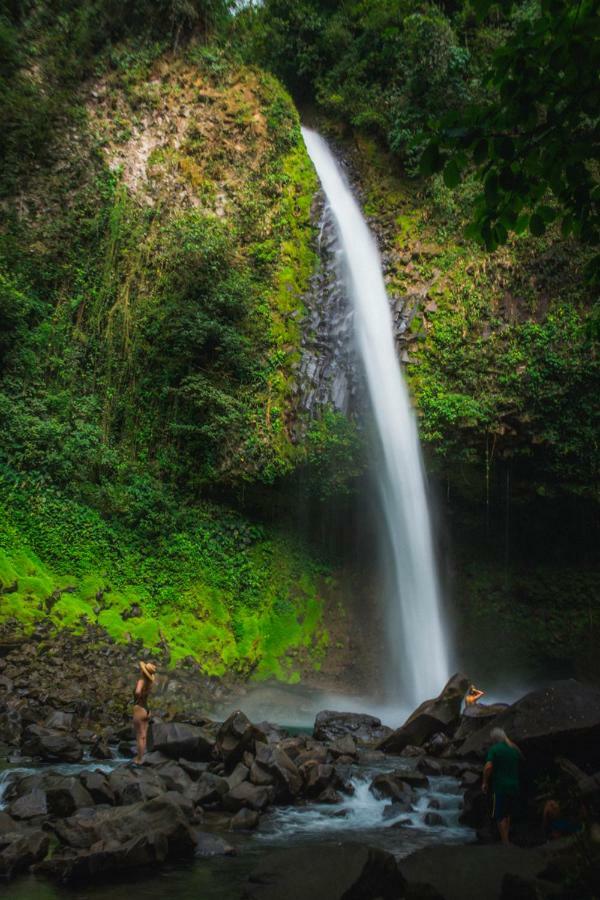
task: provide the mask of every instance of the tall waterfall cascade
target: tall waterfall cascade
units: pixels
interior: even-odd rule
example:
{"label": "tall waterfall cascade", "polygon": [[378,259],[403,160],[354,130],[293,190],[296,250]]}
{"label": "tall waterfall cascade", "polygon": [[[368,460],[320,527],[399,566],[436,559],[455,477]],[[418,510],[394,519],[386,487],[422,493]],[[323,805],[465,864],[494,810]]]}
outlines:
{"label": "tall waterfall cascade", "polygon": [[313,131],[303,128],[303,137],[337,227],[341,275],[353,309],[356,349],[363,369],[381,456],[376,461],[376,476],[390,555],[390,589],[387,601],[387,632],[392,685],[387,685],[398,702],[414,705],[439,693],[449,675],[448,654],[441,612],[440,595],[422,460],[415,418],[397,356],[393,335],[392,321],[378,247],[336,159],[323,138]]}

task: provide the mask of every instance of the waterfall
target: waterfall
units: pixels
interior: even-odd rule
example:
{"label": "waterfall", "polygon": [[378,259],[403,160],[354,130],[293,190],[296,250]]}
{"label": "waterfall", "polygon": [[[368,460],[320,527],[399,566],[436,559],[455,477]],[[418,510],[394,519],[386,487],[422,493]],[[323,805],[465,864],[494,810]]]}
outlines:
{"label": "waterfall", "polygon": [[353,309],[356,346],[363,367],[381,454],[375,469],[391,558],[391,590],[387,602],[387,628],[394,697],[399,702],[415,704],[438,694],[448,677],[447,649],[441,617],[439,589],[426,494],[424,473],[415,419],[401,372],[394,342],[391,317],[378,248],[337,162],[323,138],[304,127],[303,137],[337,227],[341,272]]}

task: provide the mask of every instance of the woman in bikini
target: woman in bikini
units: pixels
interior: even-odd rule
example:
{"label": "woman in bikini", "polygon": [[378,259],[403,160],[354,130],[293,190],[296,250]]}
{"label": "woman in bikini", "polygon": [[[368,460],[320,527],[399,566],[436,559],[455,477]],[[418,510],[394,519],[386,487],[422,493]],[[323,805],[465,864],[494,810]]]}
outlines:
{"label": "woman in bikini", "polygon": [[141,676],[137,681],[134,692],[133,721],[136,736],[137,752],[134,763],[141,765],[146,748],[148,727],[150,716],[148,705],[148,696],[156,676],[156,667],[153,663],[139,662]]}

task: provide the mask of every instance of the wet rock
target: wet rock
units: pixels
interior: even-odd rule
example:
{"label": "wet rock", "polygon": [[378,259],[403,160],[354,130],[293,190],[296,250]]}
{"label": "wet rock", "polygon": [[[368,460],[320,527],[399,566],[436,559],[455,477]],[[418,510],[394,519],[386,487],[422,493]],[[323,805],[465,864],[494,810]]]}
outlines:
{"label": "wet rock", "polygon": [[216,856],[231,856],[236,855],[237,850],[218,835],[206,832],[195,832],[196,844],[194,854],[196,858],[208,858]]}
{"label": "wet rock", "polygon": [[372,794],[378,799],[390,799],[396,804],[401,807],[406,811],[411,809],[414,798],[414,794],[410,786],[399,777],[387,774],[378,774],[371,783],[369,789]]}
{"label": "wet rock", "polygon": [[434,810],[438,810],[442,807],[440,807],[440,802],[436,798],[432,798],[428,801],[427,808],[430,809]]}
{"label": "wet rock", "polygon": [[281,802],[292,799],[300,793],[303,785],[303,779],[297,767],[283,750],[274,745],[270,746],[257,741],[255,747],[255,764],[273,776],[276,793],[276,799]]}
{"label": "wet rock", "polygon": [[323,804],[337,804],[342,802],[343,798],[333,787],[329,786],[317,797],[317,802]]}
{"label": "wet rock", "polygon": [[249,774],[249,769],[242,763],[238,763],[232,773],[226,779],[230,790],[240,784],[248,778]]}
{"label": "wet rock", "polygon": [[589,758],[589,746],[600,746],[600,688],[590,685],[581,684],[574,680],[558,681],[548,687],[530,693],[501,713],[473,735],[469,736],[457,751],[457,756],[461,758],[472,756],[482,758],[491,744],[490,732],[493,727],[502,728],[516,742],[530,762],[549,760],[559,755],[567,757],[575,762]]}
{"label": "wet rock", "polygon": [[241,808],[232,818],[230,824],[230,830],[235,831],[248,831],[253,830],[258,826],[260,819],[260,815],[257,811],[246,808]]}
{"label": "wet rock", "polygon": [[205,772],[197,781],[194,796],[197,803],[204,806],[213,804],[220,801],[222,797],[229,791],[229,786],[225,778],[209,772]]}
{"label": "wet rock", "polygon": [[388,753],[401,753],[408,745],[421,746],[433,735],[440,732],[448,733],[458,724],[462,702],[469,685],[469,681],[464,675],[456,674],[447,683],[438,697],[434,699],[425,701],[406,721],[403,725],[378,744],[376,748]]}
{"label": "wet rock", "polygon": [[154,770],[160,781],[164,786],[167,791],[175,791],[181,793],[190,793],[193,783],[188,773],[174,761],[170,761]]}
{"label": "wet rock", "polygon": [[334,743],[349,734],[354,740],[356,745],[363,747],[373,747],[392,733],[392,729],[382,725],[381,720],[373,716],[355,713],[348,713],[327,710],[319,712],[315,720],[313,735],[316,740],[325,741]]}
{"label": "wet rock", "polygon": [[121,805],[126,805],[154,799],[165,792],[165,786],[154,769],[141,767],[134,769],[127,766],[121,766],[111,772],[108,776],[108,783],[115,796],[117,803]]}
{"label": "wet rock", "polygon": [[189,775],[192,780],[197,781],[207,770],[207,763],[187,761],[181,758],[177,762],[183,770]]}
{"label": "wet rock", "polygon": [[385,851],[356,844],[326,843],[319,845],[317,853],[314,847],[296,847],[265,853],[251,874],[242,896],[246,900],[307,900],[368,900],[396,900],[404,895],[404,882],[393,856]]}
{"label": "wet rock", "polygon": [[49,846],[49,838],[46,833],[39,830],[15,831],[0,836],[0,876],[8,880],[20,873],[28,870],[31,865],[44,859],[48,852]]}
{"label": "wet rock", "polygon": [[444,818],[438,813],[432,812],[428,812],[424,817],[424,821],[426,825],[431,826],[442,826],[446,824]]}
{"label": "wet rock", "polygon": [[427,788],[429,785],[429,779],[422,773],[414,769],[399,769],[391,773],[391,777],[398,779],[409,785],[411,788]]}
{"label": "wet rock", "polygon": [[93,806],[94,802],[91,795],[75,776],[63,776],[52,773],[44,773],[26,777],[19,782],[14,789],[18,799],[11,803],[9,810],[11,815],[20,819],[28,819],[40,816],[51,815],[61,817],[70,816],[76,810],[82,807]]}
{"label": "wet rock", "polygon": [[240,761],[247,750],[253,752],[255,740],[261,740],[265,743],[268,743],[265,735],[253,726],[244,713],[238,710],[232,713],[219,729],[216,741],[215,749],[227,767],[231,769]]}
{"label": "wet rock", "polygon": [[94,741],[89,751],[91,757],[98,760],[107,760],[113,758],[113,754],[106,741],[102,739]]}
{"label": "wet rock", "polygon": [[249,776],[249,780],[254,784],[258,786],[266,786],[274,784],[274,776],[260,766],[255,761],[252,765]]}
{"label": "wet rock", "polygon": [[80,762],[83,756],[83,749],[77,740],[72,735],[57,731],[53,731],[38,725],[29,725],[25,730],[23,737],[22,752],[27,755],[34,757],[38,757],[51,762]]}
{"label": "wet rock", "polygon": [[[431,846],[418,851],[400,861],[399,867],[408,884],[430,883],[446,900],[478,900],[501,897],[502,883],[507,874],[526,879],[535,878],[544,868],[547,860],[555,850],[551,847],[526,850],[514,846],[506,847],[497,844],[481,846],[477,845]],[[537,879],[538,897],[552,896],[547,892],[552,886]]]}
{"label": "wet rock", "polygon": [[346,734],[328,746],[328,750],[334,758],[345,756],[350,758],[351,761],[357,754],[357,749],[355,740],[350,734]]}
{"label": "wet rock", "polygon": [[45,792],[38,788],[32,790],[20,797],[10,804],[9,809],[10,814],[13,818],[26,820],[48,815],[48,810]]}
{"label": "wet rock", "polygon": [[425,757],[421,757],[416,764],[418,771],[426,775],[431,775],[438,776],[442,775],[443,768],[441,764],[435,760]]}
{"label": "wet rock", "polygon": [[329,754],[327,748],[320,744],[304,750],[295,757],[294,761],[297,767],[309,762],[327,763],[329,759]]}
{"label": "wet rock", "polygon": [[485,704],[477,703],[466,709],[461,716],[460,723],[453,736],[453,742],[463,741],[468,737],[490,724],[492,719],[494,719],[508,708],[508,705],[503,703],[493,704]]}
{"label": "wet rock", "polygon": [[79,816],[70,818],[68,824],[73,832],[77,830],[81,833],[81,841],[91,842],[88,849],[76,851],[70,849],[54,855],[51,859],[36,867],[37,871],[67,883],[111,875],[120,871],[160,863],[170,858],[192,857],[196,846],[196,837],[179,805],[170,798],[162,797],[147,802],[135,804],[128,807],[97,812],[89,817]]}
{"label": "wet rock", "polygon": [[112,805],[115,801],[115,794],[109,784],[107,777],[101,771],[85,771],[80,774],[80,780],[83,786],[91,796],[94,803]]}
{"label": "wet rock", "polygon": [[74,726],[74,718],[73,714],[56,710],[49,715],[44,724],[46,729],[65,731],[72,731]]}
{"label": "wet rock", "polygon": [[396,829],[400,830],[409,827],[413,826],[413,820],[407,817],[405,817],[393,823],[389,827],[392,829]]}
{"label": "wet rock", "polygon": [[208,761],[212,759],[215,740],[213,736],[203,728],[177,722],[165,722],[153,721],[150,726],[148,740],[148,747],[150,751],[158,751],[174,759],[182,758],[192,761]]}
{"label": "wet rock", "polygon": [[243,782],[222,797],[222,802],[225,809],[229,811],[236,812],[243,807],[248,807],[256,811],[262,811],[272,802],[273,796],[273,788],[261,787],[251,784],[248,782]]}

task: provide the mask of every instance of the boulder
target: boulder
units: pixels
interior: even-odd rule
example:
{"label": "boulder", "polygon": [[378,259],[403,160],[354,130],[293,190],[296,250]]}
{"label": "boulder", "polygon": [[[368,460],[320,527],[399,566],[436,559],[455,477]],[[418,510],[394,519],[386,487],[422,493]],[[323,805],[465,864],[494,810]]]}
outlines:
{"label": "boulder", "polygon": [[16,831],[3,835],[0,839],[0,876],[8,880],[18,874],[27,870],[33,864],[44,859],[48,852],[49,846],[49,837],[44,831],[38,830]]}
{"label": "boulder", "polygon": [[478,703],[465,709],[460,718],[460,723],[453,736],[453,742],[462,741],[471,735],[480,730],[485,726],[490,724],[492,719],[494,719],[508,708],[508,704],[503,703],[491,704],[482,704]]}
{"label": "boulder", "polygon": [[469,681],[464,675],[455,674],[447,683],[438,697],[430,700],[424,701],[402,726],[378,743],[377,748],[387,753],[401,753],[408,745],[420,747],[437,732],[446,734],[452,731],[459,721],[462,702],[469,685]]}
{"label": "boulder", "polygon": [[267,745],[257,740],[255,747],[255,764],[273,777],[276,790],[276,799],[280,802],[291,800],[299,794],[303,785],[302,777],[297,767],[283,750],[275,745]]}
{"label": "boulder", "polygon": [[230,831],[247,831],[254,830],[259,823],[260,815],[257,811],[246,808],[242,808],[233,816],[230,822]]}
{"label": "boulder", "polygon": [[178,722],[164,722],[157,720],[152,720],[148,735],[148,748],[150,752],[158,751],[174,759],[182,758],[187,760],[199,762],[212,760],[215,738],[203,728]]}
{"label": "boulder", "polygon": [[182,793],[190,793],[193,782],[189,774],[179,765],[175,761],[171,761],[154,770],[160,781],[164,786],[167,791],[176,791]]}
{"label": "boulder", "polygon": [[424,821],[427,826],[444,826],[446,823],[443,817],[439,813],[433,812],[427,812],[424,817]]}
{"label": "boulder", "polygon": [[477,732],[469,736],[455,753],[459,757],[474,757],[483,758],[491,743],[490,733],[493,727],[502,728],[521,749],[530,763],[541,762],[562,755],[576,762],[580,759],[588,763],[600,765],[600,688],[579,683],[573,679],[556,682],[545,688],[531,692],[501,713]]}
{"label": "boulder", "polygon": [[45,791],[39,788],[36,788],[13,801],[10,805],[9,810],[11,816],[16,819],[22,819],[27,820],[48,815],[48,810]]}
{"label": "boulder", "polygon": [[[488,845],[477,845],[431,846],[417,851],[399,862],[399,867],[407,882],[406,896],[410,898],[409,887],[414,884],[430,884],[446,900],[478,900],[503,897],[507,900],[510,895],[502,894],[502,883],[507,874],[533,880],[545,867],[548,858],[554,850],[550,848],[523,849],[515,846],[506,847],[500,844]],[[534,897],[547,897],[553,895],[552,884],[538,879],[536,886],[539,892]],[[569,897],[579,896],[569,893]]]}
{"label": "boulder", "polygon": [[253,752],[255,739],[268,743],[265,735],[253,725],[244,713],[238,710],[231,714],[218,730],[215,748],[216,752],[222,759],[228,769],[232,769],[241,760],[246,751]]}
{"label": "boulder", "polygon": [[372,747],[379,743],[392,733],[392,729],[382,725],[380,718],[364,714],[339,712],[327,710],[318,713],[314,723],[313,735],[315,739],[328,742],[334,742],[350,734],[359,747]]}
{"label": "boulder", "polygon": [[95,771],[87,771],[81,772],[79,777],[83,786],[91,796],[94,803],[112,805],[115,801],[115,795],[110,785],[106,776],[101,772],[97,770]]}
{"label": "boulder", "polygon": [[220,801],[222,797],[229,791],[229,786],[226,779],[209,772],[205,772],[196,783],[194,793],[195,802],[203,806],[208,806]]}
{"label": "boulder", "polygon": [[62,884],[74,884],[92,882],[113,878],[119,873],[123,873],[138,869],[146,869],[150,866],[163,863],[169,856],[167,841],[162,833],[137,836],[122,843],[115,841],[98,841],[91,848],[74,853],[70,850],[55,854],[49,859],[35,867],[35,871],[45,876],[57,878]]}
{"label": "boulder", "polygon": [[56,731],[34,724],[27,727],[23,735],[22,752],[29,756],[38,757],[51,762],[80,762],[83,756],[83,749],[79,742],[71,735],[61,731]]}
{"label": "boulder", "polygon": [[378,799],[389,799],[393,801],[394,805],[398,804],[398,812],[403,811],[408,811],[412,809],[412,804],[415,798],[414,793],[408,784],[407,784],[398,776],[380,773],[372,781],[369,788],[370,792]]}
{"label": "boulder", "polygon": [[307,900],[393,900],[404,896],[404,881],[393,856],[388,852],[355,843],[342,844],[333,842],[277,850],[265,853],[251,874],[242,897],[246,900]]}
{"label": "boulder", "polygon": [[260,766],[255,761],[250,769],[249,780],[254,784],[258,786],[266,786],[274,784],[274,777],[267,771]]}
{"label": "boulder", "polygon": [[71,816],[77,809],[94,805],[93,798],[77,777],[73,776],[64,776],[53,773],[42,773],[22,778],[12,789],[18,798],[10,804],[10,814],[17,819],[29,819],[49,815],[60,817]]}
{"label": "boulder", "polygon": [[154,769],[143,767],[132,768],[125,765],[113,770],[108,776],[108,784],[114,795],[117,803],[121,805],[126,805],[154,799],[165,792],[165,784]]}
{"label": "boulder", "polygon": [[146,835],[165,838],[168,856],[192,856],[196,843],[195,837],[178,802],[172,797],[162,796],[156,799],[119,808],[97,811],[89,816],[78,815],[66,820],[69,826],[87,835],[92,847],[96,842],[123,844],[134,838]]}
{"label": "boulder", "polygon": [[238,763],[232,773],[226,779],[230,790],[240,784],[248,778],[249,770],[243,763]]}
{"label": "boulder", "polygon": [[236,812],[242,808],[247,807],[259,812],[264,810],[273,800],[273,788],[256,786],[247,782],[243,782],[223,796],[222,802],[225,809],[232,812]]}
{"label": "boulder", "polygon": [[332,757],[337,758],[344,756],[352,759],[356,757],[357,753],[357,747],[355,741],[351,734],[347,734],[338,739],[333,743],[329,745],[328,749],[332,756]]}

